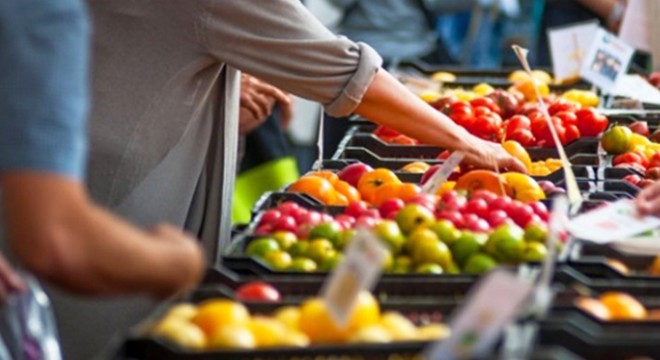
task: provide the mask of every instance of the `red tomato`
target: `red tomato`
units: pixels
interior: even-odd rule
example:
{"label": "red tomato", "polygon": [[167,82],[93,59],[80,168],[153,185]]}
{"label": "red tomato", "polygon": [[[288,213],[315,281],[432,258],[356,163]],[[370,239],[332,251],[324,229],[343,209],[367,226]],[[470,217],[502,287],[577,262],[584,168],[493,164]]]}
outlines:
{"label": "red tomato", "polygon": [[510,135],[506,139],[516,141],[524,147],[531,147],[535,145],[536,140],[530,129],[519,129],[515,131]]}
{"label": "red tomato", "polygon": [[518,130],[529,130],[531,127],[531,120],[527,116],[523,115],[515,115],[506,121],[504,126],[506,131],[507,137],[508,139],[511,135],[511,134]]}
{"label": "red tomato", "polygon": [[248,283],[238,288],[235,293],[236,297],[240,300],[249,301],[274,302],[278,302],[281,298],[280,293],[272,286],[266,283],[257,281]]}
{"label": "red tomato", "polygon": [[569,112],[573,113],[578,110],[577,106],[574,104],[562,99],[558,99],[550,104],[548,108],[548,111],[551,116],[561,112]]}
{"label": "red tomato", "polygon": [[658,167],[660,166],[660,152],[655,152],[651,158],[649,160],[649,168]]}
{"label": "red tomato", "polygon": [[475,118],[480,116],[487,115],[491,114],[492,113],[492,109],[491,111],[490,108],[483,106],[476,106],[478,107],[473,107],[474,111]]}
{"label": "red tomato", "polygon": [[474,116],[473,108],[470,104],[464,101],[459,101],[449,105],[449,106],[444,109],[445,114],[458,124],[464,126],[467,124],[471,123]]}
{"label": "red tomato", "polygon": [[399,132],[395,130],[382,125],[379,125],[374,132],[375,135],[384,138],[392,138],[397,136],[401,134]]}
{"label": "red tomato", "polygon": [[[537,121],[532,123],[532,132],[535,137],[538,141],[540,146],[547,147],[552,147],[556,146],[552,133],[547,121]],[[553,117],[552,116],[551,120],[554,126],[560,141],[563,145],[566,141],[566,131],[559,118]]]}
{"label": "red tomato", "polygon": [[485,107],[489,109],[491,111],[496,113],[501,114],[501,110],[499,106],[491,98],[487,97],[480,97],[474,99],[470,101],[470,103],[474,108],[481,107]]}
{"label": "red tomato", "polygon": [[532,124],[537,121],[545,121],[545,117],[541,111],[539,110],[533,110],[527,114],[527,116],[530,120]]}
{"label": "red tomato", "polygon": [[624,177],[623,180],[628,182],[632,184],[633,185],[638,185],[638,183],[643,179],[639,176],[634,174],[632,174]]}
{"label": "red tomato", "polygon": [[558,117],[562,122],[562,123],[565,127],[571,125],[577,125],[578,121],[578,119],[574,112],[562,112],[556,113],[554,116]]}
{"label": "red tomato", "polygon": [[407,145],[415,145],[419,144],[419,141],[405,135],[398,135],[400,136],[393,137],[389,142],[394,144]]}
{"label": "red tomato", "polygon": [[585,108],[577,111],[576,115],[578,119],[578,125],[580,132],[582,136],[594,137],[606,130],[609,122],[607,118],[601,114],[590,108]]}
{"label": "red tomato", "polygon": [[498,141],[501,137],[501,118],[495,113],[491,113],[489,114],[476,117],[473,128],[471,130],[472,133],[477,136],[486,140],[494,141]]}
{"label": "red tomato", "polygon": [[631,163],[638,164],[644,167],[649,164],[648,163],[643,156],[637,153],[633,152],[627,152],[617,156],[612,160],[612,164],[616,166],[623,163]]}
{"label": "red tomato", "polygon": [[574,141],[580,138],[580,133],[578,127],[572,124],[570,125],[565,126],[565,134],[566,132],[565,139],[565,144],[569,144]]}

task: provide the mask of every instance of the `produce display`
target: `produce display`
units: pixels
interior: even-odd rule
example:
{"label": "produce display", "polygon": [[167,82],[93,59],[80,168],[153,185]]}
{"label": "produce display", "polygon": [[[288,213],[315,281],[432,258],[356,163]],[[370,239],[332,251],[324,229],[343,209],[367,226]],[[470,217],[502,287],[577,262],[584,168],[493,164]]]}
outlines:
{"label": "produce display", "polygon": [[219,298],[206,300],[198,304],[182,303],[172,307],[154,324],[149,332],[150,336],[163,339],[190,350],[200,350],[215,351],[239,349],[243,350],[252,349],[299,347],[333,344],[383,343],[421,341],[425,342],[439,340],[449,336],[450,329],[442,323],[430,322],[416,324],[401,314],[393,311],[381,312],[379,304],[370,293],[363,292],[359,296],[345,328],[339,327],[332,321],[325,302],[319,298],[308,299],[298,306],[283,306],[268,314],[252,314],[247,307],[241,303],[230,299]]}
{"label": "produce display", "polygon": [[[432,341],[444,340],[451,332],[441,321],[460,304],[482,276],[500,266],[511,269],[520,276],[535,276],[548,256],[552,197],[566,192],[566,180],[550,129],[537,101],[538,89],[569,159],[584,201],[572,210],[580,214],[619,199],[631,199],[643,188],[660,179],[660,119],[645,115],[604,116],[597,107],[610,103],[591,91],[564,82],[559,84],[545,71],[534,71],[532,77],[522,71],[489,73],[434,71],[425,73],[429,81],[442,84],[441,90],[421,91],[419,97],[476,136],[497,143],[526,166],[527,174],[476,168],[464,163],[448,170],[448,178],[430,189],[429,184],[451,154],[385,127],[370,125],[357,119],[333,158],[321,161],[319,169],[308,172],[282,190],[265,195],[254,208],[252,222],[236,229],[220,263],[231,273],[230,280],[209,276],[202,287],[160,314],[147,330],[130,340],[132,360],[217,358],[276,359],[292,358],[413,359]],[[525,320],[512,326],[538,325],[538,332],[516,342],[529,342],[531,353],[550,345],[572,355],[542,355],[537,358],[615,359],[660,358],[658,323],[660,319],[660,256],[628,254],[607,244],[595,244],[573,238],[565,231],[558,231],[558,258],[552,279],[553,296],[544,315],[530,319],[524,308]],[[343,263],[346,250],[359,228],[370,232],[387,250],[383,273],[372,293],[362,292],[345,328],[335,325],[327,304],[317,296],[329,274]],[[396,350],[407,349],[410,343],[425,343],[410,355],[399,355]],[[479,80],[479,76],[498,78],[495,85]],[[216,286],[231,293],[218,296]]]}

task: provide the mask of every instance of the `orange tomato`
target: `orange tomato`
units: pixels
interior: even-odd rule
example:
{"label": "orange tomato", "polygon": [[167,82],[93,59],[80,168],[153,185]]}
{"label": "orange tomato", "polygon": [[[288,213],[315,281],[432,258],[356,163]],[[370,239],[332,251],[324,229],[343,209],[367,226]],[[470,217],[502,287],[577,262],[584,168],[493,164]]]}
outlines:
{"label": "orange tomato", "polygon": [[638,300],[628,294],[616,292],[607,292],[600,297],[600,301],[609,309],[612,320],[641,320],[647,318],[647,310]]}
{"label": "orange tomato", "polygon": [[307,175],[294,182],[288,189],[289,192],[299,192],[307,194],[315,198],[325,204],[330,204],[336,201],[336,192],[329,180],[316,176]]}
{"label": "orange tomato", "polygon": [[545,83],[536,79],[529,79],[529,78],[523,81],[520,81],[514,84],[513,88],[523,94],[526,100],[531,102],[535,102],[538,100],[536,91],[535,91],[534,87],[538,88],[539,92],[542,97],[549,95],[550,91],[549,86]]}
{"label": "orange tomato", "polygon": [[401,170],[407,172],[414,173],[418,173],[422,174],[427,171],[430,167],[430,165],[424,162],[412,162],[410,163],[405,165]]}
{"label": "orange tomato", "polygon": [[405,202],[407,202],[411,200],[421,192],[421,188],[417,185],[412,183],[405,183],[400,186],[398,194],[398,197]]}
{"label": "orange tomato", "polygon": [[220,328],[224,326],[235,324],[247,324],[250,318],[249,312],[242,304],[229,300],[222,299],[218,300],[207,300],[199,305],[197,314],[192,319],[192,323],[200,327],[207,336],[210,336]]}
{"label": "orange tomato", "polygon": [[531,158],[529,154],[521,144],[516,141],[510,140],[502,142],[502,147],[512,156],[516,158],[523,163],[528,171],[529,171],[532,165]]}
{"label": "orange tomato", "polygon": [[323,178],[327,180],[334,186],[340,180],[337,174],[331,171],[325,170],[320,170],[322,171],[317,171],[306,174],[305,176],[315,176]]}
{"label": "orange tomato", "polygon": [[387,183],[396,183],[400,184],[401,182],[393,172],[384,168],[379,168],[368,172],[361,177],[358,183],[358,190],[362,197],[362,199],[368,202],[372,202],[377,189]]}
{"label": "orange tomato", "polygon": [[348,183],[344,181],[339,180],[334,184],[334,188],[337,193],[343,195],[349,203],[357,202],[361,200],[361,197],[359,191]]}
{"label": "orange tomato", "polygon": [[347,197],[342,194],[338,193],[336,193],[336,197],[335,197],[334,201],[328,203],[328,205],[339,206],[347,206],[350,204],[347,198]]}
{"label": "orange tomato", "polygon": [[596,299],[587,297],[581,297],[575,300],[575,305],[593,316],[602,320],[607,321],[611,320],[611,314],[609,309],[600,301]]}
{"label": "orange tomato", "polygon": [[401,188],[403,184],[392,182],[383,184],[383,185],[377,188],[373,194],[371,204],[374,206],[378,207],[383,204],[386,200],[394,198],[398,198]]}
{"label": "orange tomato", "polygon": [[498,195],[506,195],[508,187],[498,174],[492,171],[486,170],[473,170],[461,176],[456,183],[455,188],[457,190],[463,190],[469,193],[479,190],[487,190]]}

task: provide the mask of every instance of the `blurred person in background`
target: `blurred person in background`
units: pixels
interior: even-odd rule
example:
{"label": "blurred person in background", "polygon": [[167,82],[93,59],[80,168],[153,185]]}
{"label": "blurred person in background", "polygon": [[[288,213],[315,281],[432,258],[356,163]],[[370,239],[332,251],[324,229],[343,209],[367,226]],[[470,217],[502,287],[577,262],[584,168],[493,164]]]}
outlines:
{"label": "blurred person in background", "polygon": [[624,16],[627,0],[546,0],[541,19],[536,63],[541,66],[548,66],[551,64],[548,39],[547,30],[554,27],[572,24],[578,22],[593,20],[598,20],[603,27],[616,34],[618,31]]}

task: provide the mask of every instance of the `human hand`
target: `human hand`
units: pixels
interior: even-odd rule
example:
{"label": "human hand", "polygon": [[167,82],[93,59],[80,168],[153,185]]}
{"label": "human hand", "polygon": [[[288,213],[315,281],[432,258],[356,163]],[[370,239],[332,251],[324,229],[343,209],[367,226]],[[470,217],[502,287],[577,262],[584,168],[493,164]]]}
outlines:
{"label": "human hand", "polygon": [[239,117],[239,133],[245,135],[264,123],[271,114],[273,108],[276,103],[280,105],[283,124],[284,123],[288,124],[292,115],[292,102],[289,95],[276,88],[249,75],[243,74],[241,81],[240,106]]}
{"label": "human hand", "polygon": [[279,102],[280,116],[280,122],[281,128],[285,130],[288,129],[294,114],[293,101],[290,95],[286,97],[288,97],[289,101],[285,103],[283,102]]}
{"label": "human hand", "polygon": [[26,287],[25,283],[9,264],[1,254],[0,257],[0,303],[3,303],[9,295],[13,293],[25,291]]}
{"label": "human hand", "polygon": [[165,242],[172,247],[172,251],[177,253],[177,257],[172,266],[178,269],[181,276],[169,283],[167,287],[162,289],[155,289],[154,296],[161,298],[166,298],[181,291],[187,290],[196,286],[203,276],[206,264],[205,258],[201,247],[198,240],[178,228],[168,224],[160,224],[147,231],[159,241]]}
{"label": "human hand", "polygon": [[471,150],[467,152],[465,161],[480,168],[497,169],[501,171],[514,171],[523,173],[527,173],[527,169],[523,163],[506,152],[501,145],[491,142],[478,139],[473,142]]}
{"label": "human hand", "polygon": [[651,185],[643,189],[637,196],[636,201],[635,199],[636,206],[640,214],[647,215],[660,216],[660,182],[656,182]]}

